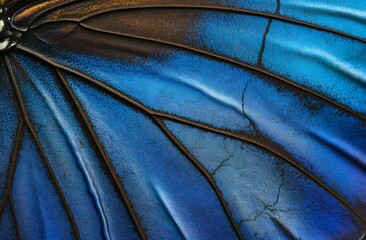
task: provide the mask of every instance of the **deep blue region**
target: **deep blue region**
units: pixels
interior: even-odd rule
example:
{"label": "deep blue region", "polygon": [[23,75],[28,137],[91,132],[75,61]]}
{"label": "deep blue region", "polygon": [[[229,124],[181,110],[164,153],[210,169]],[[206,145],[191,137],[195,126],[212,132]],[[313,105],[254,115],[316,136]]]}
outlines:
{"label": "deep blue region", "polygon": [[14,200],[14,208],[18,223],[20,234],[22,238],[31,239],[74,239],[71,226],[61,202],[60,197],[50,179],[50,174],[48,173],[34,142],[28,131],[23,137],[23,141],[15,173],[12,191],[12,195]]}
{"label": "deep blue region", "polygon": [[11,213],[9,202],[7,202],[2,211],[2,214],[0,218],[0,233],[1,239],[6,240],[13,240],[17,239],[15,223]]}

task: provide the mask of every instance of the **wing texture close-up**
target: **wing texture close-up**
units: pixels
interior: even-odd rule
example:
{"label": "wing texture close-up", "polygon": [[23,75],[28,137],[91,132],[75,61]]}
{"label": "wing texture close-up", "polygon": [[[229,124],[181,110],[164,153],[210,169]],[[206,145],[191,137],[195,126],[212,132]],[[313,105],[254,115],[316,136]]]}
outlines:
{"label": "wing texture close-up", "polygon": [[44,0],[1,0],[0,17],[0,239],[320,239],[364,239],[366,230],[366,3],[362,0]]}

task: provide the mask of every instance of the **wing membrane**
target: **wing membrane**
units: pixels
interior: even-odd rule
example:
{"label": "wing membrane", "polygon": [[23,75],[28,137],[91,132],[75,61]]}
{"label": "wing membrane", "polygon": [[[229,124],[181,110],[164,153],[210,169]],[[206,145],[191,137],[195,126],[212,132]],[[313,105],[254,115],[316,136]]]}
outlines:
{"label": "wing membrane", "polygon": [[[64,209],[56,216],[64,219],[35,225],[25,217],[19,223],[20,234],[25,235],[34,225],[38,230],[33,233],[42,237],[60,222],[63,235],[73,233],[76,238],[188,238],[199,239],[242,238],[251,239],[278,236],[282,238],[359,238],[364,231],[366,220],[365,157],[366,135],[364,54],[365,46],[362,33],[363,9],[354,1],[317,2],[260,1],[105,1],[38,2],[13,18],[13,25],[24,32],[21,44],[6,57],[18,100],[16,105],[7,78],[3,77],[5,91],[0,96],[7,117],[0,118],[3,144],[7,139],[14,140],[3,148],[5,159],[14,156],[2,165],[4,187],[0,210],[6,208],[15,167],[15,177],[12,192],[16,217],[38,215],[40,210],[54,204]],[[38,151],[32,161],[25,162],[22,150],[16,167],[20,142],[14,144],[15,135],[24,132],[31,135]],[[45,175],[53,182],[39,190],[42,200],[21,196],[18,189],[35,190]],[[17,108],[21,110],[25,124],[18,119]],[[19,205],[32,206],[32,212],[25,211]],[[33,178],[34,185],[19,184]],[[32,178],[31,168],[41,172]],[[347,23],[354,25],[354,31],[346,27]],[[307,15],[301,14],[305,8],[311,12]],[[52,218],[48,215],[36,221]]]}

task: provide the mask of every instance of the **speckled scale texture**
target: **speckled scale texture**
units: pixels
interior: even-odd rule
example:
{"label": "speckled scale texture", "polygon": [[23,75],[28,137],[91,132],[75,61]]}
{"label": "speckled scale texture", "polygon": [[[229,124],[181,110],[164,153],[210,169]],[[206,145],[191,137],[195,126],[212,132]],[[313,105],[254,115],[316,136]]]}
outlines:
{"label": "speckled scale texture", "polygon": [[365,239],[366,224],[366,3],[358,0],[86,0],[1,0],[1,4],[0,59],[0,239],[279,239]]}

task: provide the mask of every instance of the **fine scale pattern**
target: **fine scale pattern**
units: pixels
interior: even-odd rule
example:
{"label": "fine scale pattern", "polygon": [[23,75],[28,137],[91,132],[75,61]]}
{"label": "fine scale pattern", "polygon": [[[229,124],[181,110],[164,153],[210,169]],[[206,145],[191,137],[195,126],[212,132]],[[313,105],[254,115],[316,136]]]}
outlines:
{"label": "fine scale pattern", "polygon": [[359,0],[96,0],[6,1],[1,0],[0,21],[0,176],[0,239],[318,239],[363,239],[366,227],[366,4]]}

